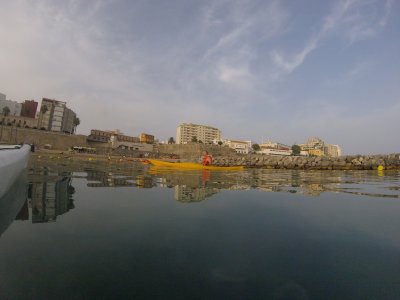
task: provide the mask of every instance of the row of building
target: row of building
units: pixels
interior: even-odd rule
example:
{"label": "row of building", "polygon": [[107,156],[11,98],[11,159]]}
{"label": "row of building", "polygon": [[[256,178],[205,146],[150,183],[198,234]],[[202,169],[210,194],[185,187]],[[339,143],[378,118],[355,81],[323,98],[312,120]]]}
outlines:
{"label": "row of building", "polygon": [[26,100],[22,103],[6,99],[6,95],[0,93],[0,113],[2,117],[0,121],[2,125],[8,125],[29,128],[35,128],[50,131],[70,133],[74,133],[76,126],[79,125],[79,120],[75,112],[68,107],[66,102],[47,98],[43,98],[39,109],[38,111],[39,103],[34,100]]}
{"label": "row of building", "polygon": [[138,137],[134,136],[129,136],[125,135],[119,130],[102,130],[92,129],[87,139],[90,144],[91,145],[97,148],[106,147],[110,147],[114,149],[133,150],[143,151],[147,151],[151,152],[153,149],[153,145],[155,141],[154,136],[146,133],[141,133]]}
{"label": "row of building", "polygon": [[[292,146],[286,145],[281,143],[269,141],[262,143],[253,149],[253,143],[250,141],[223,139],[220,130],[214,127],[189,123],[184,123],[177,126],[176,139],[176,143],[181,144],[199,143],[212,144],[217,144],[228,147],[241,154],[248,154],[252,152],[256,152],[260,154],[271,155],[292,155]],[[334,157],[341,156],[341,149],[339,145],[328,144],[319,138],[311,138],[304,143],[298,145],[300,148],[300,155],[309,156],[329,156]]]}

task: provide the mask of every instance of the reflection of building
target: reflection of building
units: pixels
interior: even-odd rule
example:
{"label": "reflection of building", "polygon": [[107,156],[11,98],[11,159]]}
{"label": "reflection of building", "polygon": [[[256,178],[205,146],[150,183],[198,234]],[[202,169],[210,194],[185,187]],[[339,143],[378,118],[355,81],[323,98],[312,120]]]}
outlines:
{"label": "reflection of building", "polygon": [[30,204],[32,209],[32,223],[54,222],[58,216],[68,212],[68,211],[74,207],[72,196],[74,189],[71,183],[71,177],[65,177],[62,179],[55,182],[50,181],[32,184],[32,191]]}
{"label": "reflection of building", "polygon": [[176,144],[186,144],[191,142],[195,138],[197,142],[198,140],[206,144],[211,144],[215,140],[221,140],[221,133],[219,129],[209,126],[183,123],[177,127]]}
{"label": "reflection of building", "polygon": [[214,188],[203,186],[202,188],[201,186],[197,187],[189,187],[185,185],[178,185],[176,186],[175,187],[175,198],[177,201],[184,202],[198,202],[203,200],[217,193],[218,193],[219,190]]}
{"label": "reflection of building", "polygon": [[137,187],[142,188],[152,188],[154,186],[153,182],[153,178],[149,176],[142,175],[138,175],[135,182]]}
{"label": "reflection of building", "polygon": [[97,171],[91,170],[85,170],[87,173],[87,181],[91,181],[86,185],[89,187],[110,187],[127,186],[131,186],[134,184],[133,183],[129,181],[128,182],[126,177],[116,177],[114,173],[112,172]]}

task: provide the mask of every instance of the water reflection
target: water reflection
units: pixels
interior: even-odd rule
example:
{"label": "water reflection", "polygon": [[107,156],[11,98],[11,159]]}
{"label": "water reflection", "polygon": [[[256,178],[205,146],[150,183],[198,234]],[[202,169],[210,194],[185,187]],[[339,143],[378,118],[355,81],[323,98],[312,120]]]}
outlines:
{"label": "water reflection", "polygon": [[58,216],[62,215],[68,212],[69,210],[74,208],[74,205],[72,195],[76,192],[72,184],[71,172],[53,173],[46,169],[42,170],[35,170],[32,177],[35,178],[41,178],[45,179],[48,177],[53,178],[53,180],[48,180],[34,181],[30,183],[29,192],[29,202],[32,213],[32,223],[38,223],[55,222]]}
{"label": "water reflection", "polygon": [[21,220],[22,219],[26,219],[26,212],[27,188],[27,180],[25,172],[21,174],[10,188],[7,193],[0,198],[0,236],[3,234],[14,220],[15,219]]}

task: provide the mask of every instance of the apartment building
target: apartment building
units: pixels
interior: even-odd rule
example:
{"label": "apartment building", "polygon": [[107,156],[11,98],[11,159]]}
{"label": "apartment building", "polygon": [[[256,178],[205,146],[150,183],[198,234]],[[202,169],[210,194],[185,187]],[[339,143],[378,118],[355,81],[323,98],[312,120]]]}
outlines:
{"label": "apartment building", "polygon": [[41,107],[46,106],[48,110],[44,113],[40,112],[39,117],[39,127],[51,131],[66,132],[73,133],[74,127],[74,119],[76,118],[76,114],[70,109],[66,106],[66,102],[47,98],[43,98],[42,101]]}
{"label": "apartment building", "polygon": [[147,134],[145,133],[141,133],[139,137],[141,143],[153,144],[154,142],[154,135]]}
{"label": "apartment building", "polygon": [[221,140],[221,131],[218,129],[210,126],[194,124],[190,123],[184,123],[177,126],[176,143],[179,144],[184,144],[191,143],[195,138],[195,141],[200,142],[200,141],[206,144],[212,144],[214,140]]}
{"label": "apartment building", "polygon": [[223,144],[228,146],[229,148],[234,149],[236,153],[245,154],[247,154],[251,151],[252,143],[251,141],[230,140],[229,140],[225,140],[224,139]]}
{"label": "apartment building", "polygon": [[33,100],[25,100],[23,104],[22,102],[21,115],[22,117],[35,118],[36,116],[36,115],[38,104],[39,103]]}
{"label": "apartment building", "polygon": [[292,151],[290,146],[280,143],[269,141],[266,142],[261,144],[260,145],[260,151],[257,152],[263,154],[268,155],[283,155],[288,156],[292,154]]}
{"label": "apartment building", "polygon": [[337,157],[341,156],[341,149],[339,145],[330,144],[326,144],[324,148],[324,154],[327,156],[333,157]]}

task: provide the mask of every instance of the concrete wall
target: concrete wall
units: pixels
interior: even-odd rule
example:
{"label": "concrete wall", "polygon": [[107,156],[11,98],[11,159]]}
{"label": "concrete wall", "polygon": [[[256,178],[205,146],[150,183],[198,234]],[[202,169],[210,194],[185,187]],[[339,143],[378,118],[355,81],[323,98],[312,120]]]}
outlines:
{"label": "concrete wall", "polygon": [[62,150],[66,150],[71,147],[76,146],[87,146],[86,136],[82,135],[69,135],[65,134],[46,131],[31,129],[19,128],[7,126],[0,126],[0,143],[9,143],[13,144],[24,143],[34,144],[38,147],[43,147],[43,145],[48,144],[52,145],[52,149]]}

